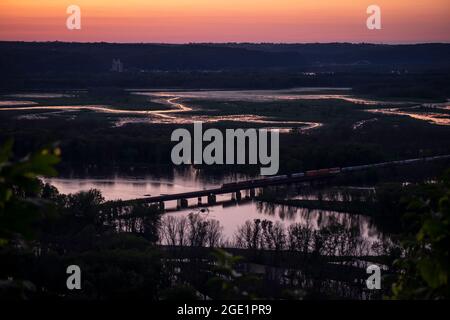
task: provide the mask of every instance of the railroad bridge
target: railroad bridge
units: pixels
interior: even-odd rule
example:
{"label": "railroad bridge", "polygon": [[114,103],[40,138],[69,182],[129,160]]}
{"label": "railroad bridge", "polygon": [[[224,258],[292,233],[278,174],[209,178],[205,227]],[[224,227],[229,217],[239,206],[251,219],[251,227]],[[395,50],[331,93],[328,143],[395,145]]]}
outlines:
{"label": "railroad bridge", "polygon": [[242,197],[242,191],[248,191],[250,199],[256,196],[256,189],[271,186],[305,182],[331,178],[335,176],[353,172],[386,167],[399,165],[403,165],[447,159],[450,159],[450,155],[443,155],[441,156],[427,157],[404,160],[385,162],[365,165],[337,168],[329,168],[317,170],[312,170],[298,173],[261,178],[224,184],[220,187],[195,191],[183,193],[156,196],[123,201],[125,205],[129,204],[150,203],[159,204],[160,209],[164,210],[166,201],[172,201],[177,200],[177,208],[184,208],[188,207],[188,199],[193,199],[197,198],[199,205],[202,204],[202,198],[207,197],[207,205],[214,205],[217,201],[217,195],[226,194],[231,194],[235,200],[240,201]]}

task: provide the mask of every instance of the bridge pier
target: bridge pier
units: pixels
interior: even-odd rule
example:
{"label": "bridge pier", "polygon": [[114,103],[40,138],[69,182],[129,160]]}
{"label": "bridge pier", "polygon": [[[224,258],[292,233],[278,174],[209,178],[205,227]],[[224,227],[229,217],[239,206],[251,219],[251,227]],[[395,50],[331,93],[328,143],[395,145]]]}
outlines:
{"label": "bridge pier", "polygon": [[198,197],[198,205],[201,206],[202,204],[202,197]]}
{"label": "bridge pier", "polygon": [[162,211],[166,210],[165,209],[165,205],[164,201],[160,201],[162,202],[159,202],[159,209]]}
{"label": "bridge pier", "polygon": [[256,193],[254,188],[250,189],[250,198],[255,198]]}
{"label": "bridge pier", "polygon": [[242,197],[242,195],[240,191],[235,191],[237,192],[233,192],[231,195],[231,200],[236,201],[241,201]]}
{"label": "bridge pier", "polygon": [[215,194],[211,194],[209,195],[208,196],[208,205],[212,205],[216,204],[217,198],[216,200],[216,196]]}
{"label": "bridge pier", "polygon": [[183,198],[182,199],[178,199],[177,202],[177,209],[183,209],[188,207],[188,200]]}

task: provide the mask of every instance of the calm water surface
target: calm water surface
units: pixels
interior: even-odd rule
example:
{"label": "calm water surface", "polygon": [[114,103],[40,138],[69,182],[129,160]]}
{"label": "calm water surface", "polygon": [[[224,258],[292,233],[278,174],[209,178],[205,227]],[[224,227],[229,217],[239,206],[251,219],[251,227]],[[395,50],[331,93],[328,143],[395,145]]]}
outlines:
{"label": "calm water surface", "polygon": [[[369,217],[323,210],[312,210],[289,206],[270,204],[252,200],[245,200],[238,203],[231,201],[231,194],[217,196],[218,205],[208,207],[201,213],[197,199],[189,199],[189,208],[177,211],[173,211],[176,207],[176,201],[170,201],[166,202],[167,215],[186,216],[193,212],[198,213],[206,218],[218,220],[222,226],[225,237],[231,239],[239,226],[249,220],[262,219],[282,222],[286,227],[294,223],[298,223],[316,230],[337,222],[349,228],[354,226],[359,232],[361,238],[371,243],[380,240],[382,236]],[[117,176],[108,178],[56,178],[44,180],[55,186],[62,193],[66,194],[93,189],[99,189],[102,193],[106,200],[131,199],[168,194],[179,193],[210,188],[219,187],[225,181],[231,181],[232,177],[221,180],[201,178],[192,172],[180,174],[176,174],[170,178],[148,176],[144,178],[122,177]],[[206,203],[205,197],[202,202]]]}

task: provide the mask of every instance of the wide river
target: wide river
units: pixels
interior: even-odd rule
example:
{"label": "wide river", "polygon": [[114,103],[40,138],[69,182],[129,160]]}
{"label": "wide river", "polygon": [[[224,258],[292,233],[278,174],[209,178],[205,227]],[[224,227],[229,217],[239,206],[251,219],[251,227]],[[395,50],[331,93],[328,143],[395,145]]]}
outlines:
{"label": "wide river", "polygon": [[[251,200],[244,200],[240,202],[231,201],[232,195],[226,194],[217,197],[218,204],[202,210],[198,205],[198,199],[190,199],[188,209],[175,210],[177,205],[176,201],[170,201],[165,203],[167,211],[166,215],[185,216],[193,212],[201,215],[206,218],[218,220],[223,228],[223,234],[228,239],[232,239],[238,227],[242,225],[248,220],[265,219],[272,221],[280,221],[286,227],[294,223],[298,223],[316,230],[337,223],[344,225],[349,228],[356,228],[359,232],[361,239],[370,243],[380,240],[382,236],[369,217],[337,212],[321,210],[311,210],[289,206],[277,205]],[[93,189],[97,189],[101,191],[106,200],[131,199],[199,190],[208,188],[219,187],[223,182],[210,178],[204,178],[200,179],[194,171],[179,173],[175,172],[171,179],[158,176],[132,177],[116,176],[105,178],[57,178],[45,179],[45,181],[57,187],[60,192],[66,194]],[[202,199],[204,204],[207,199]],[[230,182],[231,178],[225,180]],[[243,193],[243,197],[247,194]]]}

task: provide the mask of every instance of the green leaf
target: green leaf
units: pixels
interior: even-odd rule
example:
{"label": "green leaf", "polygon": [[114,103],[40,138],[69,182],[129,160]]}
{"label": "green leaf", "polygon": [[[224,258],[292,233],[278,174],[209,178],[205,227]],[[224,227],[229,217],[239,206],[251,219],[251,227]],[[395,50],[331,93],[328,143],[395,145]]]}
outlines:
{"label": "green leaf", "polygon": [[422,277],[431,288],[435,289],[445,284],[447,279],[446,275],[441,269],[439,264],[435,263],[430,259],[421,259],[418,263],[418,268]]}

